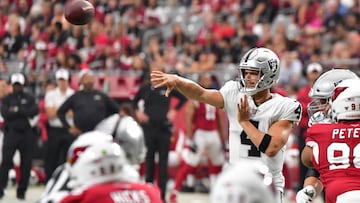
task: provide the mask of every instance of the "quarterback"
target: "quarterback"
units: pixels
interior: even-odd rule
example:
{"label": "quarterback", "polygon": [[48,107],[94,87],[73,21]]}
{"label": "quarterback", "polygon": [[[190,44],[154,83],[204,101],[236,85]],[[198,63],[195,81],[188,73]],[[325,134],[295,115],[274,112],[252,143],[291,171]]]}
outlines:
{"label": "quarterback", "polygon": [[167,86],[166,97],[171,92],[173,88],[177,88],[180,92],[191,99],[210,104],[214,106],[225,110],[229,121],[229,156],[230,164],[236,163],[242,160],[247,159],[259,160],[268,166],[273,176],[273,181],[277,191],[277,202],[281,202],[284,184],[284,178],[282,174],[282,170],[284,159],[285,145],[292,129],[298,122],[301,116],[301,105],[295,100],[276,94],[270,92],[270,88],[278,81],[280,71],[279,64],[279,58],[274,52],[266,48],[253,48],[246,53],[241,60],[239,66],[240,76],[238,81],[228,81],[220,90],[208,89],[203,88],[193,81],[171,74],[167,74],[160,71],[153,71],[151,74],[151,81],[154,87],[158,88],[163,86]]}

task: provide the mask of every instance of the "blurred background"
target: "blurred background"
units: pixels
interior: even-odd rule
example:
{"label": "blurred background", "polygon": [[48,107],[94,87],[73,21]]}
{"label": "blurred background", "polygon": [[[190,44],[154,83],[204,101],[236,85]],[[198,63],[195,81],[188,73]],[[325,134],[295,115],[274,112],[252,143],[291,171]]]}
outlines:
{"label": "blurred background", "polygon": [[[95,74],[95,88],[103,91],[120,103],[131,101],[151,69],[158,69],[177,74],[196,80],[202,72],[212,73],[213,88],[220,88],[225,81],[237,78],[237,65],[243,54],[251,48],[263,46],[272,49],[278,54],[281,61],[279,83],[273,87],[273,91],[294,98],[299,90],[309,84],[308,74],[313,71],[307,68],[310,63],[316,62],[322,65],[321,72],[334,68],[346,68],[360,74],[360,0],[169,0],[89,0],[95,7],[95,17],[89,24],[82,26],[72,26],[63,17],[65,0],[0,0],[0,79],[7,81],[11,73],[20,72],[26,76],[26,90],[36,96],[42,111],[39,122],[39,147],[33,166],[42,167],[42,145],[47,140],[45,127],[47,120],[43,104],[44,94],[55,86],[55,71],[63,67],[71,72],[70,86],[77,91],[79,84],[78,72],[84,69],[91,69]],[[286,186],[288,199],[293,199],[294,194],[302,180],[299,179],[299,153],[296,129],[289,142],[285,171],[287,181]],[[180,110],[174,120],[174,137],[185,129],[184,110]],[[5,82],[0,84],[0,98],[11,91],[11,86]]]}

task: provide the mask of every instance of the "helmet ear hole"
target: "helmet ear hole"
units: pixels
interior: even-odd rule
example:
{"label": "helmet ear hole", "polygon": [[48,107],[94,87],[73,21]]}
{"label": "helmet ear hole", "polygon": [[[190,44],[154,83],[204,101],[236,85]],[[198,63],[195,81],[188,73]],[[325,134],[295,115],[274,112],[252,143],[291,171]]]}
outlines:
{"label": "helmet ear hole", "polygon": [[358,79],[350,79],[346,80],[342,81],[344,82],[339,83],[336,89],[339,90],[335,93],[337,94],[336,98],[334,95],[334,99],[332,102],[331,109],[332,115],[331,115],[333,120],[337,121],[344,120],[356,120],[360,119],[360,80]]}
{"label": "helmet ear hole", "polygon": [[84,151],[75,164],[71,166],[70,171],[72,181],[75,186],[88,186],[101,183],[117,180],[121,178],[125,178],[126,174],[122,172],[123,167],[128,164],[124,152],[118,144],[109,142],[104,142],[89,147]]}

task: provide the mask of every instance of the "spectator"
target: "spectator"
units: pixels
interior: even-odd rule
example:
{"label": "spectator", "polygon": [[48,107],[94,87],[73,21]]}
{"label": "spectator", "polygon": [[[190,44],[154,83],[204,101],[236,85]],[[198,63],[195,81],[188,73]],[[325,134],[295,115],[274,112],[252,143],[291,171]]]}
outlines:
{"label": "spectator", "polygon": [[291,86],[295,87],[298,86],[302,77],[302,65],[296,53],[297,52],[285,52],[282,58],[280,65],[281,70],[279,78],[279,84],[283,87],[288,86],[292,87]]}
{"label": "spectator", "polygon": [[9,16],[8,29],[6,34],[3,40],[4,45],[7,52],[7,58],[13,60],[18,58],[18,53],[22,50],[26,48],[26,40],[24,35],[22,34],[21,29],[21,23],[20,17],[14,14],[14,15]]}
{"label": "spectator", "polygon": [[[57,114],[64,128],[68,129],[69,133],[76,136],[84,132],[91,131],[99,122],[105,118],[110,115],[118,112],[119,110],[118,104],[112,99],[104,93],[94,89],[94,84],[95,78],[92,71],[85,69],[79,73],[81,89],[70,97],[62,104],[58,110]],[[72,110],[73,113],[74,123],[73,127],[67,120],[66,117],[68,110]]]}
{"label": "spectator", "polygon": [[52,31],[50,37],[51,42],[55,43],[57,47],[62,47],[63,45],[66,41],[68,37],[68,33],[63,29],[63,25],[62,22],[56,21],[51,25],[51,27]]}
{"label": "spectator", "polygon": [[[166,192],[166,188],[168,177],[167,169],[168,167],[168,156],[172,131],[172,120],[176,114],[176,110],[178,110],[186,103],[186,98],[176,91],[175,91],[168,97],[164,97],[165,92],[165,88],[155,89],[151,86],[148,75],[146,75],[144,84],[140,88],[133,100],[133,104],[136,110],[136,117],[138,121],[142,126],[145,136],[145,143],[147,148],[146,159],[146,177],[145,182],[154,183],[155,159],[155,153],[158,152],[159,156],[159,176],[158,184],[161,190],[161,197],[165,202]],[[170,109],[170,98],[174,97],[180,100],[174,109]]]}
{"label": "spectator", "polygon": [[64,16],[64,8],[63,4],[59,2],[60,3],[55,3],[53,7],[53,18],[52,16],[51,24],[53,24],[57,22],[59,22],[63,25],[63,29],[68,29],[69,25],[69,24],[66,20]]}
{"label": "spectator", "polygon": [[158,38],[159,41],[163,41],[163,32],[160,28],[159,23],[160,25],[159,19],[153,16],[148,16],[146,20],[146,29],[145,29],[141,39],[142,48],[144,49],[148,44],[150,44],[151,39],[156,38]]}
{"label": "spectator", "polygon": [[168,43],[172,46],[176,48],[176,50],[180,53],[183,49],[184,45],[186,42],[188,37],[187,36],[184,32],[184,30],[181,23],[178,22],[174,24],[172,28],[172,36],[169,38],[167,43]]}
{"label": "spectator", "polygon": [[[70,78],[69,72],[64,69],[60,69],[55,73],[57,88],[46,93],[45,98],[45,105],[46,113],[49,119],[47,127],[48,135],[47,145],[47,149],[45,155],[45,164],[46,182],[50,179],[51,175],[56,168],[60,165],[66,161],[66,154],[69,147],[75,138],[75,137],[68,132],[68,129],[63,126],[60,120],[57,116],[57,110],[70,96],[74,94],[74,90],[70,88],[68,82]],[[66,115],[66,118],[69,124],[73,126],[73,116],[70,110]]]}
{"label": "spectator", "polygon": [[37,140],[31,125],[30,120],[39,113],[39,108],[35,101],[35,98],[31,95],[23,91],[23,87],[25,84],[25,76],[19,73],[15,73],[11,75],[10,81],[13,87],[13,92],[4,97],[2,101],[1,112],[4,119],[4,137],[2,153],[3,153],[3,159],[0,168],[0,198],[4,197],[4,190],[7,184],[9,170],[13,165],[13,157],[16,150],[19,149],[21,161],[20,168],[21,178],[16,193],[16,195],[19,200],[24,200],[29,181],[31,167],[32,167],[32,153]]}
{"label": "spectator", "polygon": [[[0,108],[1,110],[2,102],[3,98],[9,93],[10,93],[6,79],[0,78]],[[1,114],[0,117],[0,140],[3,140],[4,133],[3,131],[4,119]],[[2,151],[3,144],[1,141],[0,146],[0,152]],[[2,153],[0,153],[0,160],[1,162],[2,157]]]}
{"label": "spectator", "polygon": [[67,43],[70,49],[72,50],[76,50],[80,49],[84,47],[84,36],[85,38],[84,29],[80,26],[71,26],[70,29],[70,33],[68,38],[67,39]]}
{"label": "spectator", "polygon": [[0,78],[0,97],[1,99],[9,93],[9,90],[7,82],[4,78]]}
{"label": "spectator", "polygon": [[[48,138],[47,126],[48,124],[48,116],[46,112],[45,101],[45,96],[47,93],[48,92],[53,90],[56,88],[56,84],[54,81],[50,80],[49,80],[45,83],[44,88],[44,95],[41,95],[38,102],[39,104],[39,118],[38,125],[40,132],[41,140],[42,142],[46,142]],[[44,173],[45,175],[45,172]]]}
{"label": "spectator", "polygon": [[167,22],[167,18],[166,13],[163,7],[158,5],[158,1],[156,0],[147,0],[146,3],[147,3],[147,7],[145,11],[145,16],[147,17],[154,18],[157,22],[161,24],[165,24]]}

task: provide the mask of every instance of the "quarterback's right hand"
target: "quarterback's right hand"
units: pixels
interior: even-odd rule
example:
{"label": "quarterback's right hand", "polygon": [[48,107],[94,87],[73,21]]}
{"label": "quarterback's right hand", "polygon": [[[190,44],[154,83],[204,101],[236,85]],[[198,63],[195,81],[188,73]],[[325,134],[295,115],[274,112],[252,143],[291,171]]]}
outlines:
{"label": "quarterback's right hand", "polygon": [[176,75],[172,74],[167,74],[161,71],[152,71],[151,74],[151,82],[154,87],[155,88],[164,87],[162,86],[167,86],[167,89],[165,95],[167,98],[170,94],[170,93],[176,85],[176,81],[178,78]]}
{"label": "quarterback's right hand", "polygon": [[299,191],[298,192],[296,196],[296,203],[310,203],[316,195],[316,191],[314,187],[310,185],[307,186],[301,190]]}

